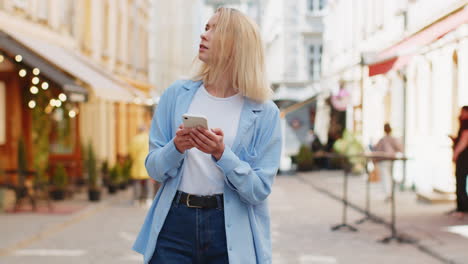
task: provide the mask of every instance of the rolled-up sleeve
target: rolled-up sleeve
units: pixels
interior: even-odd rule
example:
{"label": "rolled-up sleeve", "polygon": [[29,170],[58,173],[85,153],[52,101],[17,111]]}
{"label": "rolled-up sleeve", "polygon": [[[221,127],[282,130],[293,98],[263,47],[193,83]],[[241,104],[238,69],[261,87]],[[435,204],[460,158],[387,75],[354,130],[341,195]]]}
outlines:
{"label": "rolled-up sleeve", "polygon": [[[236,155],[230,148],[226,146],[223,154],[217,162],[217,166],[223,170],[227,182],[230,187],[236,191],[244,202],[254,205],[263,202],[271,192],[271,187],[278,170],[282,145],[281,140],[281,131],[279,113],[278,109],[270,110],[267,116],[262,117],[262,124],[256,132],[259,139],[255,147],[256,155],[246,158],[247,153]],[[244,157],[245,161],[238,157]]]}

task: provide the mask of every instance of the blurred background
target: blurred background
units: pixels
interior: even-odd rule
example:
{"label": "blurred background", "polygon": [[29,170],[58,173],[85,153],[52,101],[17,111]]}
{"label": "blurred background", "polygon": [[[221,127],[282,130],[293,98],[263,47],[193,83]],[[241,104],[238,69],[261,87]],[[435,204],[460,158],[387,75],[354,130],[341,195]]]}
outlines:
{"label": "blurred background", "polygon": [[[176,79],[189,78],[205,23],[219,6],[235,7],[257,21],[264,40],[268,78],[274,91],[273,99],[281,111],[284,142],[277,192],[272,199],[280,204],[307,179],[336,178],[337,182],[327,186],[329,193],[341,193],[341,177],[344,164],[324,157],[323,153],[349,154],[370,151],[384,134],[384,123],[391,124],[394,136],[401,141],[409,162],[395,162],[393,176],[406,202],[425,201],[424,212],[436,212],[438,224],[443,211],[454,208],[455,181],[451,138],[458,133],[460,108],[468,103],[468,0],[459,0],[118,0],[0,0],[0,213],[0,263],[108,263],[124,249],[123,263],[141,260],[129,250],[147,207],[130,206],[132,191],[132,152],[134,139],[149,125],[162,93]],[[272,202],[273,226],[277,228],[274,263],[364,263],[345,247],[310,256],[309,242],[317,252],[326,245],[330,248],[343,238],[322,234],[327,243],[313,244],[315,231],[329,228],[311,221],[321,204],[308,204],[304,201],[329,202],[330,218],[338,217],[341,204],[328,196],[320,196],[316,181],[309,184],[314,187],[304,191],[301,204],[287,203],[276,208]],[[438,252],[419,256],[414,246],[398,260],[390,248],[375,249],[375,239],[355,246],[374,261],[389,255],[388,261],[408,263],[467,263],[468,256],[452,257],[463,252],[447,245],[468,245],[466,230],[464,238],[435,239],[448,248],[429,247]],[[368,163],[352,162],[352,172],[361,187]],[[288,222],[291,211],[302,207],[309,212],[296,219],[302,224]],[[75,249],[91,245],[90,237],[102,239],[102,249]],[[152,199],[158,183],[148,182],[148,200]],[[103,246],[117,233],[123,244]],[[415,204],[405,210],[424,215]],[[293,239],[306,229],[312,233],[301,239]],[[98,226],[108,222],[108,232]],[[408,222],[411,231],[418,219]],[[426,230],[438,229],[430,222]],[[69,249],[57,249],[69,242]],[[329,224],[326,211],[322,220]],[[290,238],[280,237],[282,232],[289,234]],[[93,232],[80,239],[88,230]],[[113,215],[119,220],[107,218]]]}

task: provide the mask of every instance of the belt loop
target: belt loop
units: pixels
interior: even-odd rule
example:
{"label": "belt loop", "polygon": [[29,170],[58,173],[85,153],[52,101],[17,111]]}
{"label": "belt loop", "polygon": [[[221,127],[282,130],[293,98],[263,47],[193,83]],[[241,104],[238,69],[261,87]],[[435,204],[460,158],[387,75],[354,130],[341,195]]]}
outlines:
{"label": "belt loop", "polygon": [[223,206],[221,199],[221,196],[219,195],[215,195],[217,202],[217,208],[215,209],[222,210]]}

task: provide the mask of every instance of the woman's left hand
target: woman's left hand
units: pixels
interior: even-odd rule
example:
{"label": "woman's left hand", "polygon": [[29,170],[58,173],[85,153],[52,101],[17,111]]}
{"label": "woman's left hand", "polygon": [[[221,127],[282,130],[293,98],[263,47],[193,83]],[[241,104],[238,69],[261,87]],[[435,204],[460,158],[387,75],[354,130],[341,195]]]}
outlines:
{"label": "woman's left hand", "polygon": [[190,133],[191,139],[194,146],[201,151],[205,153],[210,154],[217,160],[220,159],[224,151],[225,146],[224,143],[224,134],[222,130],[218,128],[213,129],[209,130],[204,128],[195,128]]}

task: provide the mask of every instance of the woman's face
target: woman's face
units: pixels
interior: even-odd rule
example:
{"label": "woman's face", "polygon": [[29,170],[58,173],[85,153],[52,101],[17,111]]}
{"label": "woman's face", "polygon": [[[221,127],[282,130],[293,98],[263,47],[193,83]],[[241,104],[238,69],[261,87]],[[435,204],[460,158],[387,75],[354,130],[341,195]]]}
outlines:
{"label": "woman's face", "polygon": [[205,27],[205,31],[201,34],[201,41],[199,47],[199,59],[204,62],[208,64],[213,56],[212,51],[213,40],[214,30],[215,27],[218,19],[218,13],[217,13],[212,16],[208,22]]}

